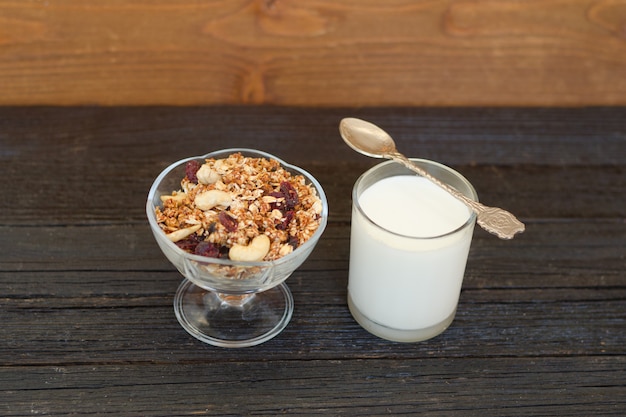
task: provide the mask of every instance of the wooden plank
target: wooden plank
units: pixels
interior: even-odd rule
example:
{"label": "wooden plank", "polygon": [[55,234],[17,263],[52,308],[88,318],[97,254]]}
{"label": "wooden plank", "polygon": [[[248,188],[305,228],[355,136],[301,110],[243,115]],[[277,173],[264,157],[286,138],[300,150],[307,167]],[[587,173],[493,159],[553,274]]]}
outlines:
{"label": "wooden plank", "polygon": [[[155,273],[155,279],[170,279],[164,272],[175,271],[161,252],[146,224],[130,225],[107,225],[51,227],[0,227],[0,272],[10,285],[7,293],[17,296],[35,293],[56,293],[55,287],[63,294],[81,295],[70,288],[73,276],[77,280],[82,272],[93,277],[86,280],[93,280],[85,290],[102,295],[113,292],[113,287],[97,284],[107,273],[116,274],[115,285],[119,285],[125,271],[137,281],[150,280],[150,274]],[[623,255],[626,237],[626,225],[622,220],[608,221],[552,221],[530,222],[527,231],[511,241],[502,241],[481,230],[476,230],[470,255],[468,274],[486,286],[483,276],[489,277],[492,286],[550,287],[575,283],[579,285],[616,285],[626,265]],[[332,223],[328,227],[314,251],[301,269],[313,273],[347,270],[350,232],[348,223]],[[50,273],[53,278],[62,279],[64,273],[69,274],[67,281],[52,279],[49,286],[40,277]],[[499,277],[502,281],[498,286],[491,277]],[[146,288],[146,294],[152,294],[151,289]]]}
{"label": "wooden plank", "polygon": [[87,4],[76,0],[46,2],[0,1],[0,105],[54,104],[68,105],[85,104],[114,105],[271,104],[309,106],[359,106],[404,105],[413,106],[626,105],[626,45],[623,28],[626,11],[622,1],[596,0],[505,2],[463,0],[407,1],[381,2],[370,0],[313,1],[177,1],[158,0],[149,2],[110,0]]}
{"label": "wooden plank", "polygon": [[[139,166],[147,162],[152,166],[151,175],[179,158],[203,154],[217,149],[235,147],[258,147],[296,163],[329,162],[347,162],[367,164],[370,160],[358,155],[344,144],[339,135],[338,126],[342,117],[359,117],[378,124],[392,135],[400,148],[409,156],[431,159],[452,165],[511,164],[564,165],[623,165],[626,152],[626,107],[562,108],[342,108],[321,109],[266,106],[210,106],[206,107],[74,107],[70,110],[62,107],[0,107],[0,137],[2,162],[11,162],[19,156],[24,164],[35,158],[49,158],[54,163],[77,163],[76,172],[85,171],[84,161],[91,156],[111,164],[123,163],[119,158],[121,151],[143,156],[134,159]],[[25,169],[14,168],[18,172],[29,172]]]}
{"label": "wooden plank", "polygon": [[[98,305],[97,299],[92,306],[58,308],[42,306],[15,308],[3,301],[3,325],[0,329],[0,366],[55,365],[62,366],[139,363],[173,364],[177,363],[275,360],[320,359],[414,358],[418,357],[449,358],[477,357],[492,358],[530,358],[572,356],[609,356],[623,357],[624,336],[623,327],[626,317],[623,287],[615,292],[598,290],[599,299],[566,301],[523,300],[523,290],[500,292],[510,299],[472,302],[472,291],[462,294],[455,321],[444,333],[424,343],[404,344],[386,341],[369,334],[354,321],[347,308],[345,293],[321,294],[301,294],[296,286],[292,286],[296,305],[293,319],[281,334],[264,344],[248,349],[223,349],[204,344],[186,333],[176,320],[170,299],[162,298],[162,306],[132,305],[118,307]],[[576,291],[563,289],[564,297],[576,298]],[[323,302],[314,300],[323,297]]]}
{"label": "wooden plank", "polygon": [[[64,415],[78,414],[123,415],[159,416],[168,415],[309,415],[313,414],[369,416],[426,413],[433,416],[462,415],[501,416],[555,415],[564,416],[584,416],[593,415],[620,416],[626,406],[626,391],[622,377],[626,362],[621,357],[522,358],[513,363],[509,359],[479,358],[457,359],[453,358],[400,360],[394,359],[381,360],[275,361],[171,364],[139,364],[63,366],[0,367],[0,380],[4,389],[0,393],[6,400],[0,404],[3,416],[21,416],[27,414]],[[536,379],[544,381],[540,386]]]}
{"label": "wooden plank", "polygon": [[[61,184],[52,177],[40,179],[36,172],[24,174],[13,167],[26,168],[18,162],[6,164],[10,170],[4,178],[8,183],[5,189],[15,199],[0,201],[0,206],[5,214],[0,221],[0,225],[47,226],[114,223],[121,224],[147,223],[145,211],[146,196],[154,179],[160,172],[149,161],[139,162],[125,159],[125,164],[109,164],[106,160],[86,168],[81,161],[71,160],[61,165],[53,162],[38,166],[44,170],[50,169],[67,179]],[[505,208],[523,219],[538,218],[616,218],[624,216],[624,193],[626,189],[626,165],[601,167],[544,167],[519,165],[514,167],[482,166],[453,166],[473,183],[483,204]],[[332,165],[310,164],[305,168],[321,182],[329,201],[332,221],[349,221],[351,206],[350,196],[354,183],[360,174],[368,169],[370,165],[356,164],[340,164]],[[38,192],[23,193],[24,187]],[[602,171],[602,184],[596,179]],[[561,204],[564,198],[568,198],[569,204]]]}

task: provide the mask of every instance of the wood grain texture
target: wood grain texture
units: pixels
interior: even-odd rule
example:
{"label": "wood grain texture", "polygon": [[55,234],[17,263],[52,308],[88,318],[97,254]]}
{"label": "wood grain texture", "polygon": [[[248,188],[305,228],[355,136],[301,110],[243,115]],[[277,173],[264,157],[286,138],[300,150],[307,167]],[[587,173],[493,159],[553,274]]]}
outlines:
{"label": "wood grain texture", "polygon": [[[409,415],[502,417],[506,416],[622,416],[626,407],[626,256],[626,108],[563,108],[559,109],[497,108],[292,108],[265,106],[221,106],[213,107],[0,107],[0,348],[0,413],[4,416],[45,415],[165,416],[180,415]],[[186,333],[176,320],[171,302],[182,277],[161,253],[145,220],[145,196],[155,176],[174,160],[232,146],[258,147],[312,171],[325,189],[330,203],[329,225],[310,257],[287,281],[295,300],[295,311],[287,328],[274,339],[249,349],[224,349],[203,344]],[[374,121],[393,133],[399,147],[410,154],[435,159],[456,168],[472,181],[483,201],[510,209],[528,225],[525,233],[505,242],[476,228],[457,314],[452,326],[436,338],[417,344],[392,343],[370,335],[353,320],[346,303],[350,230],[350,191],[357,176],[377,161],[358,155],[345,146],[338,135],[338,120],[349,115]]]}
{"label": "wood grain texture", "polygon": [[[447,359],[385,360],[349,361],[339,360],[310,362],[306,374],[295,361],[236,363],[196,363],[147,367],[140,365],[101,365],[45,367],[18,367],[12,372],[0,371],[1,380],[16,387],[12,404],[0,404],[5,416],[17,415],[18,407],[34,414],[63,415],[70,409],[75,415],[86,415],[96,410],[102,415],[205,415],[228,416],[255,415],[323,415],[344,416],[415,415],[425,413],[432,416],[477,415],[503,415],[512,416],[545,415],[576,416],[593,415],[618,416],[624,411],[616,401],[623,392],[621,377],[624,373],[614,369],[625,365],[623,359],[611,360],[604,358],[554,358],[522,359],[513,364],[507,359],[472,358],[467,360]],[[325,387],[329,395],[321,396],[311,395],[311,383]],[[545,384],[538,385],[531,370],[542,368]],[[401,402],[390,404],[390,397],[403,398]],[[120,381],[119,374],[127,375],[124,381]],[[500,378],[505,374],[510,376],[504,381]],[[154,381],[146,386],[145,380]]]}
{"label": "wood grain texture", "polygon": [[267,104],[313,106],[371,106],[384,105],[427,106],[537,106],[626,105],[626,0],[503,0],[396,0],[383,2],[371,0],[197,0],[169,1],[109,0],[87,3],[76,0],[29,2],[0,0],[0,105],[63,104],[86,104],[115,105]]}

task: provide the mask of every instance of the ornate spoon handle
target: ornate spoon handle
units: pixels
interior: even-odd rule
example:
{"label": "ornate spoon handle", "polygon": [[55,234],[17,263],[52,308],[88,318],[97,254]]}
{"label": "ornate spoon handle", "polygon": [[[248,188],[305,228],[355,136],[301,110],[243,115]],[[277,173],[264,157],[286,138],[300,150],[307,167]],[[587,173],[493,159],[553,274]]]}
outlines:
{"label": "ornate spoon handle", "polygon": [[512,239],[516,233],[522,233],[525,229],[525,225],[521,222],[511,213],[500,208],[486,206],[467,197],[452,187],[442,182],[414,164],[404,155],[396,151],[384,154],[384,157],[388,158],[400,163],[406,167],[434,183],[461,201],[474,211],[477,215],[477,223],[485,230],[497,236],[502,239]]}

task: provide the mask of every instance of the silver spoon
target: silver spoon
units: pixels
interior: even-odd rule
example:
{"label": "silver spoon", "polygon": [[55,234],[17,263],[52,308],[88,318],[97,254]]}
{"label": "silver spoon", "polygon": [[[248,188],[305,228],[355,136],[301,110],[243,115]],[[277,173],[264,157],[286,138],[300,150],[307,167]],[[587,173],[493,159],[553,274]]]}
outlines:
{"label": "silver spoon", "polygon": [[512,239],[516,233],[522,233],[525,229],[524,224],[508,211],[495,207],[488,207],[470,199],[452,187],[440,181],[412,163],[407,157],[397,151],[396,146],[390,135],[376,125],[360,119],[352,118],[344,118],[340,123],[339,131],[343,139],[351,148],[360,153],[371,157],[392,159],[434,183],[468,206],[477,216],[477,222],[484,229],[502,239]]}

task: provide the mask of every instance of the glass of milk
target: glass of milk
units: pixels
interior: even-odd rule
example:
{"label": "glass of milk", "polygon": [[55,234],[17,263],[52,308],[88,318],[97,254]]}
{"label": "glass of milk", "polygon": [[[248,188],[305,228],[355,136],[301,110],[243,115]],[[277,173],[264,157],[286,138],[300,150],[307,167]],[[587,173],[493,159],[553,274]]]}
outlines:
{"label": "glass of milk", "polygon": [[[392,160],[375,166],[363,174],[355,183],[352,195],[353,199],[348,294],[348,305],[355,320],[370,333],[385,339],[402,342],[416,342],[431,338],[441,333],[451,324],[455,315],[474,227],[476,215],[462,203],[432,183]],[[478,200],[472,185],[459,173],[439,163],[421,159],[410,160],[440,180],[450,185],[471,199]]]}

